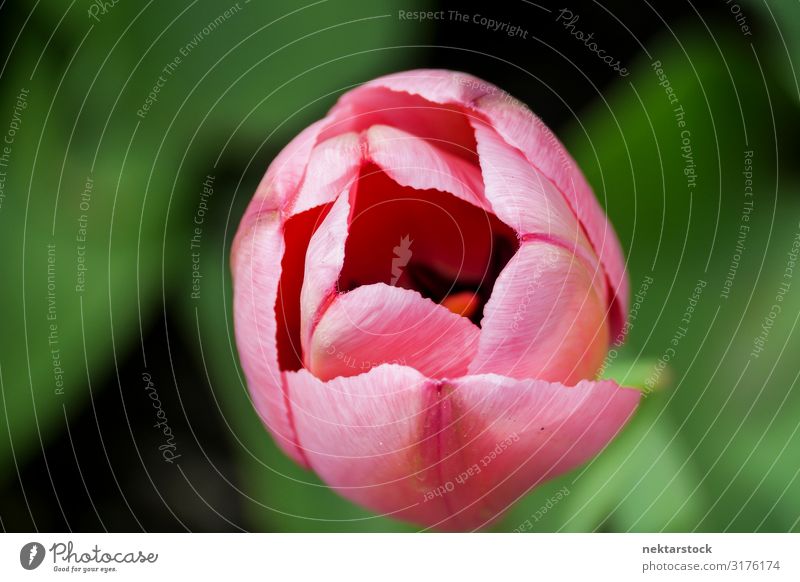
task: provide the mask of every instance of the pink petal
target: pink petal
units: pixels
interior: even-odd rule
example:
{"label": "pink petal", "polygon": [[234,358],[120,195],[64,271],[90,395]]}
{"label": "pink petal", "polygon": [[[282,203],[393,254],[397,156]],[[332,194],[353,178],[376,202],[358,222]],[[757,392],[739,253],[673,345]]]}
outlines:
{"label": "pink petal", "polygon": [[500,135],[511,145],[519,149],[533,165],[553,182],[564,195],[583,226],[606,272],[610,286],[616,294],[613,317],[615,335],[625,322],[629,297],[629,285],[625,269],[625,260],[618,238],[591,188],[574,160],[550,129],[526,107],[518,101],[505,99],[489,94],[475,103],[475,109],[483,114]]}
{"label": "pink petal", "polygon": [[280,258],[284,252],[283,236],[277,212],[262,214],[246,229],[238,232],[232,254],[234,318],[236,340],[242,366],[255,407],[280,446],[294,460],[304,466],[306,462],[296,443],[296,437],[285,401],[278,361],[276,307],[279,280],[281,275]]}
{"label": "pink petal", "polygon": [[397,363],[413,367],[431,377],[455,376],[465,373],[469,362],[474,356],[480,329],[468,320],[421,296],[418,292],[382,284],[374,284],[359,287],[334,299],[314,329],[310,348],[306,353],[306,368],[323,380],[341,376],[356,375],[384,363]]}
{"label": "pink petal", "polygon": [[337,198],[327,216],[310,240],[306,256],[305,272],[300,300],[301,308],[301,338],[303,350],[307,353],[310,349],[312,328],[319,319],[322,306],[327,304],[337,292],[336,286],[344,261],[345,242],[347,237],[350,208],[348,196],[342,195]]}
{"label": "pink petal", "polygon": [[316,144],[320,132],[329,125],[329,121],[325,119],[316,122],[305,129],[287,144],[275,158],[262,179],[253,198],[249,211],[264,211],[282,209],[294,196],[303,178],[312,150]]}
{"label": "pink petal", "polygon": [[421,190],[434,189],[448,193],[487,211],[491,211],[483,193],[483,184],[480,171],[475,165],[412,134],[386,125],[375,125],[365,131],[369,148],[369,157],[389,176],[401,185]]}
{"label": "pink petal", "polygon": [[592,271],[569,251],[543,241],[530,241],[523,243],[497,279],[492,295],[485,307],[478,353],[469,366],[469,373],[495,373],[520,379],[534,378],[571,385],[582,379],[593,378],[605,358],[609,337],[604,297],[597,291],[605,286],[597,285],[600,274]]}
{"label": "pink petal", "polygon": [[596,455],[628,419],[639,400],[639,392],[619,388],[612,382],[582,382],[573,388],[535,380],[520,381],[493,375],[471,376],[449,381],[431,381],[413,369],[387,364],[362,375],[322,382],[305,370],[285,374],[299,441],[312,468],[342,495],[379,513],[445,529],[471,529],[485,525],[531,488],[578,465]]}
{"label": "pink petal", "polygon": [[[443,458],[442,479],[455,485],[449,502],[454,514],[444,527],[463,529],[482,527],[498,517],[522,496],[538,485],[573,469],[594,457],[612,440],[630,418],[640,399],[640,391],[620,387],[612,381],[583,381],[572,387],[532,379],[518,380],[492,375],[476,375],[453,381],[453,399],[450,429],[456,432],[459,443]],[[467,473],[472,466],[474,475]]]}
{"label": "pink petal", "polygon": [[488,94],[507,95],[504,91],[495,86],[469,74],[438,69],[419,69],[386,75],[372,80],[358,88],[342,96],[339,102],[347,102],[347,96],[355,97],[358,92],[384,88],[397,92],[401,92],[419,96],[434,103],[455,103],[465,105],[469,105],[478,99]]}
{"label": "pink petal", "polygon": [[292,215],[309,209],[321,204],[332,202],[340,193],[348,191],[357,178],[362,161],[363,153],[359,136],[355,133],[347,133],[330,138],[320,143],[312,150],[308,163],[305,175],[292,208]]}
{"label": "pink petal", "polygon": [[509,147],[492,128],[482,123],[473,122],[483,177],[486,187],[486,195],[495,214],[504,222],[516,230],[520,237],[533,234],[556,238],[568,248],[582,248],[594,254],[578,222],[561,194],[552,183],[533,167],[518,150]]}
{"label": "pink petal", "polygon": [[385,365],[358,376],[337,378],[324,383],[305,370],[286,374],[295,421],[300,441],[312,469],[329,485],[345,497],[380,513],[424,523],[440,521],[448,516],[448,508],[439,500],[423,505],[423,492],[438,486],[437,455],[438,438],[436,418],[439,412],[436,399],[437,385],[412,368],[393,365]]}
{"label": "pink petal", "polygon": [[[615,335],[625,322],[629,294],[624,258],[617,238],[595,196],[573,159],[551,131],[529,109],[496,86],[469,75],[443,70],[414,70],[390,75],[373,80],[342,96],[330,114],[332,119],[337,119],[346,113],[351,116],[375,110],[387,90],[412,96],[408,101],[418,107],[420,97],[438,106],[462,106],[468,114],[486,120],[508,144],[519,149],[541,174],[549,179],[567,199],[574,213],[580,221],[606,272],[609,284],[617,297],[613,300],[612,327]],[[405,125],[392,123],[396,127],[416,133],[415,129]],[[397,98],[395,107],[402,108],[402,101]]]}
{"label": "pink petal", "polygon": [[296,370],[302,366],[301,309],[301,293],[304,277],[306,254],[311,238],[324,220],[332,205],[326,204],[292,216],[285,220],[283,227],[285,247],[284,256],[260,257],[266,269],[280,261],[281,273],[275,309],[277,321],[277,347],[279,364],[282,370]]}

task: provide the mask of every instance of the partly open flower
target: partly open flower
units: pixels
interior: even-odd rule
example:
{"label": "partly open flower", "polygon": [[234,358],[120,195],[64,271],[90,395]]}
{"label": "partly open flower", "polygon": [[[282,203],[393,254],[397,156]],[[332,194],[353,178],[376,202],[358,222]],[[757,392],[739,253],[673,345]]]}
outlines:
{"label": "partly open flower", "polygon": [[346,497],[381,513],[445,529],[473,529],[489,523],[529,489],[592,458],[619,431],[638,403],[639,393],[596,378],[611,340],[624,326],[628,289],[622,253],[614,233],[581,172],[556,138],[528,109],[492,85],[468,75],[438,70],[418,70],[379,78],[345,94],[327,116],[301,132],[272,162],[241,223],[232,254],[237,345],[256,409],[285,452]]}

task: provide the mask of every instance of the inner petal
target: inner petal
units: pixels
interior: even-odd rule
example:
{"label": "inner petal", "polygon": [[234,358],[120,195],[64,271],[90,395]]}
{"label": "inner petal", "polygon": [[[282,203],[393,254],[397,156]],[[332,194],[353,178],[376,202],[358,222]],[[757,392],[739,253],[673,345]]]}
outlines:
{"label": "inner petal", "polygon": [[311,209],[293,216],[286,221],[284,228],[285,251],[281,264],[281,276],[278,288],[275,312],[277,321],[276,336],[277,355],[281,370],[299,370],[302,366],[300,295],[303,283],[307,247],[312,236],[322,223],[332,205],[326,204]]}
{"label": "inner petal", "polygon": [[[351,205],[350,229],[345,248],[345,258],[338,285],[340,292],[347,292],[360,286],[381,283],[417,291],[422,295],[478,323],[482,316],[483,306],[490,296],[496,278],[519,247],[513,231],[493,214],[440,190],[421,190],[399,185],[376,166],[369,164],[362,169],[356,196]],[[459,312],[451,306],[463,304],[466,308]],[[463,294],[472,293],[473,299]]]}
{"label": "inner petal", "polygon": [[609,340],[609,329],[606,303],[597,290],[594,273],[597,266],[586,264],[568,250],[544,241],[525,241],[497,280],[494,297],[487,303],[478,351],[469,368],[471,374],[494,373],[518,379],[534,378],[573,386],[580,380],[594,378],[606,354]]}
{"label": "inner petal", "polygon": [[480,334],[479,328],[466,319],[443,308],[422,297],[416,292],[383,284],[366,285],[336,297],[322,316],[312,335],[306,359],[306,368],[323,381],[336,377],[357,375],[383,364],[392,363],[412,367],[431,378],[463,376],[475,355]]}

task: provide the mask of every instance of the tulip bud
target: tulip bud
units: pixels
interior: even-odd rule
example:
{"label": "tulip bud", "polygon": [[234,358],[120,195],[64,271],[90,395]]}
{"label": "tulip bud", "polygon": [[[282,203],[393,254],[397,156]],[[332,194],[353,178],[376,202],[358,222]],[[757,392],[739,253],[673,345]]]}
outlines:
{"label": "tulip bud", "polygon": [[443,529],[472,529],[486,526],[529,489],[590,459],[620,430],[639,402],[639,393],[596,378],[611,341],[624,326],[628,289],[622,252],[612,229],[584,177],[558,140],[529,110],[497,88],[474,77],[448,71],[418,70],[378,78],[343,95],[328,115],[299,134],[272,162],[241,222],[232,253],[236,338],[243,367],[256,409],[284,451],[346,497],[377,512]]}

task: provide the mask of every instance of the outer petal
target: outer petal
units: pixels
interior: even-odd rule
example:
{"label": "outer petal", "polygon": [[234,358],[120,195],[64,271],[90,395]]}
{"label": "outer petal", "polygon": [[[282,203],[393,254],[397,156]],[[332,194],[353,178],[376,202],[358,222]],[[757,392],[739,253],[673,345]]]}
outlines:
{"label": "outer petal", "polygon": [[[611,381],[583,381],[572,388],[539,380],[516,380],[493,375],[463,377],[454,381],[452,426],[460,442],[443,460],[443,478],[454,485],[449,504],[455,515],[443,526],[479,528],[498,517],[512,504],[533,488],[584,463],[598,454],[630,418],[640,399],[640,391],[621,388]],[[468,468],[479,468],[470,475]]]}
{"label": "outer petal", "polygon": [[270,165],[259,185],[251,203],[251,208],[260,211],[282,209],[294,196],[303,178],[312,150],[316,144],[321,131],[330,124],[326,118],[312,124],[295,137],[276,157]]}
{"label": "outer petal", "polygon": [[304,370],[286,374],[300,443],[313,469],[331,486],[344,496],[375,511],[443,529],[470,529],[480,527],[499,516],[509,505],[535,485],[571,469],[598,453],[627,420],[640,399],[638,391],[618,388],[613,382],[582,382],[574,388],[533,380],[518,381],[494,375],[470,376],[447,382],[433,382],[408,367],[385,365],[362,375],[322,382]]}
{"label": "outer petal", "polygon": [[516,150],[512,148],[490,127],[483,123],[473,122],[482,172],[486,187],[486,196],[494,212],[500,219],[522,235],[535,233],[557,237],[576,246],[579,242],[588,245],[584,238],[577,220],[564,199],[563,195]]}
{"label": "outer petal", "polygon": [[277,325],[275,308],[281,271],[280,259],[284,252],[283,235],[277,212],[270,212],[255,218],[248,228],[238,233],[232,254],[234,318],[236,340],[242,366],[255,407],[263,421],[273,434],[280,447],[294,460],[305,467],[306,462],[296,444],[296,437],[286,403],[278,361],[276,338]]}
{"label": "outer petal", "polygon": [[614,334],[623,325],[628,302],[628,283],[625,273],[625,261],[617,238],[595,196],[576,164],[563,146],[545,124],[520,102],[512,98],[504,91],[491,84],[469,75],[443,70],[415,70],[385,76],[371,81],[344,95],[330,113],[332,118],[340,117],[345,112],[351,115],[376,108],[374,94],[387,90],[421,97],[433,103],[448,106],[459,105],[469,113],[487,121],[508,144],[520,150],[531,164],[556,186],[569,202],[572,210],[580,221],[604,268],[616,298],[613,302]]}
{"label": "outer petal", "polygon": [[305,175],[292,207],[292,215],[325,203],[332,202],[340,193],[348,191],[357,179],[363,156],[363,149],[358,135],[354,133],[347,133],[330,138],[322,142],[312,150],[308,163]]}
{"label": "outer petal", "polygon": [[324,383],[305,370],[286,374],[298,435],[311,467],[328,484],[345,497],[374,511],[422,523],[434,523],[447,518],[449,511],[441,499],[423,505],[423,493],[438,486],[439,409],[437,384],[410,367],[385,365],[361,375],[337,378]]}
{"label": "outer petal", "polygon": [[621,327],[625,321],[629,296],[629,285],[626,274],[624,256],[618,239],[594,193],[574,160],[550,129],[526,107],[518,101],[500,98],[496,95],[486,95],[475,104],[476,110],[483,114],[500,135],[511,145],[519,149],[534,166],[552,181],[564,195],[584,228],[606,272],[610,286],[617,296],[616,311],[617,327]]}
{"label": "outer petal", "polygon": [[487,197],[495,214],[504,222],[514,228],[520,236],[535,234],[557,239],[568,248],[580,249],[586,255],[593,254],[592,248],[586,239],[578,222],[562,195],[551,182],[533,167],[518,150],[508,146],[492,128],[482,123],[473,122],[482,172],[485,183]]}
{"label": "outer petal", "polygon": [[397,363],[410,366],[431,377],[457,376],[466,373],[467,366],[474,356],[480,331],[472,322],[423,297],[415,291],[379,283],[359,287],[333,300],[312,333],[311,345],[306,354],[306,368],[323,380],[339,376],[350,376],[358,374],[384,363]]}
{"label": "outer petal", "polygon": [[536,378],[571,385],[582,379],[594,377],[604,358],[609,340],[605,300],[594,285],[598,276],[569,251],[548,242],[530,241],[524,243],[497,279],[492,295],[485,308],[478,353],[468,368],[470,373],[495,373],[517,378]]}
{"label": "outer petal", "polygon": [[340,103],[347,103],[349,97],[361,99],[359,92],[375,88],[386,88],[395,92],[401,92],[420,96],[427,100],[437,104],[448,103],[456,103],[464,105],[468,105],[489,94],[495,94],[508,97],[506,93],[492,84],[471,75],[447,70],[435,69],[419,69],[408,71],[400,72],[379,77],[346,94],[340,99]]}

